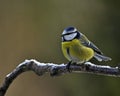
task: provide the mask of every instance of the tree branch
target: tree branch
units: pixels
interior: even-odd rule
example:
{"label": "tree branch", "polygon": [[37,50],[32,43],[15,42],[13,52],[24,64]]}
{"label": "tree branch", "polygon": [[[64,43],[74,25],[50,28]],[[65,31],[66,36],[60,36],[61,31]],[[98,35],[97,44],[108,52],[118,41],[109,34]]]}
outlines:
{"label": "tree branch", "polygon": [[[56,76],[61,75],[67,73],[69,73],[66,67],[66,64],[59,64],[61,65],[50,63],[41,63],[35,60],[31,59],[32,60],[26,60],[22,63],[17,66],[12,72],[7,75],[1,87],[0,88],[0,96],[4,96],[11,83],[12,83],[14,79],[22,73],[28,71],[33,71],[38,75],[40,76],[44,74],[45,73],[50,73],[51,76]],[[71,73],[74,72],[78,72],[91,73],[103,75],[109,76],[113,76],[120,77],[120,68],[119,66],[115,67],[106,66],[100,65],[96,65],[90,62],[86,62],[85,64],[73,65],[70,66]]]}

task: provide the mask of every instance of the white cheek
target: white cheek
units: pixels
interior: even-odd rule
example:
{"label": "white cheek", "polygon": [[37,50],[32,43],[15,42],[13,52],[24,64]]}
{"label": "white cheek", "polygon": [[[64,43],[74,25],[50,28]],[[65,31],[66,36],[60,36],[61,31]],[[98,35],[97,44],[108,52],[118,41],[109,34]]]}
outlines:
{"label": "white cheek", "polygon": [[70,40],[74,39],[77,34],[78,33],[71,33],[73,34],[66,35],[64,36],[65,40]]}

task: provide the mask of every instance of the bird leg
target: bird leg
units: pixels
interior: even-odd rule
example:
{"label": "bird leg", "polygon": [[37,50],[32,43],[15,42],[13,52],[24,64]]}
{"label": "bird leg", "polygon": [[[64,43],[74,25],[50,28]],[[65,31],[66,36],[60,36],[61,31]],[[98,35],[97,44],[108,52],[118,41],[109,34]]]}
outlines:
{"label": "bird leg", "polygon": [[72,63],[72,61],[71,61],[67,63],[66,68],[68,72],[71,72],[70,67],[70,66]]}

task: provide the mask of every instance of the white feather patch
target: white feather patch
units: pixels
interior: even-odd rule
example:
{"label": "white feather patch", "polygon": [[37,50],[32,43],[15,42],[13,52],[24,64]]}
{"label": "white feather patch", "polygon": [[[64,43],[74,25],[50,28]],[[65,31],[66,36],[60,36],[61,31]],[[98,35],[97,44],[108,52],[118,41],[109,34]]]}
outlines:
{"label": "white feather patch", "polygon": [[69,41],[70,40],[74,39],[77,34],[78,33],[72,33],[68,35],[66,35],[65,34],[64,39]]}

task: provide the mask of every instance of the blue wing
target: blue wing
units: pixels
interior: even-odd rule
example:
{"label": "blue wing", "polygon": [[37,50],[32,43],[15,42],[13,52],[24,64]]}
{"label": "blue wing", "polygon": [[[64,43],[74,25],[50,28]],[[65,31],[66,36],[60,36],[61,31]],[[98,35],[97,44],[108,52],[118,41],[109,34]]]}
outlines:
{"label": "blue wing", "polygon": [[86,46],[93,49],[95,53],[94,57],[99,61],[106,61],[111,60],[111,58],[103,55],[102,51],[97,47],[96,48],[96,44],[95,46],[92,42],[89,41],[85,35],[81,34],[81,36],[80,40],[84,46]]}
{"label": "blue wing", "polygon": [[84,45],[91,48],[97,53],[102,55],[103,54],[101,50],[95,45],[91,42],[89,41],[85,35],[81,34],[81,36],[80,40],[82,43]]}

